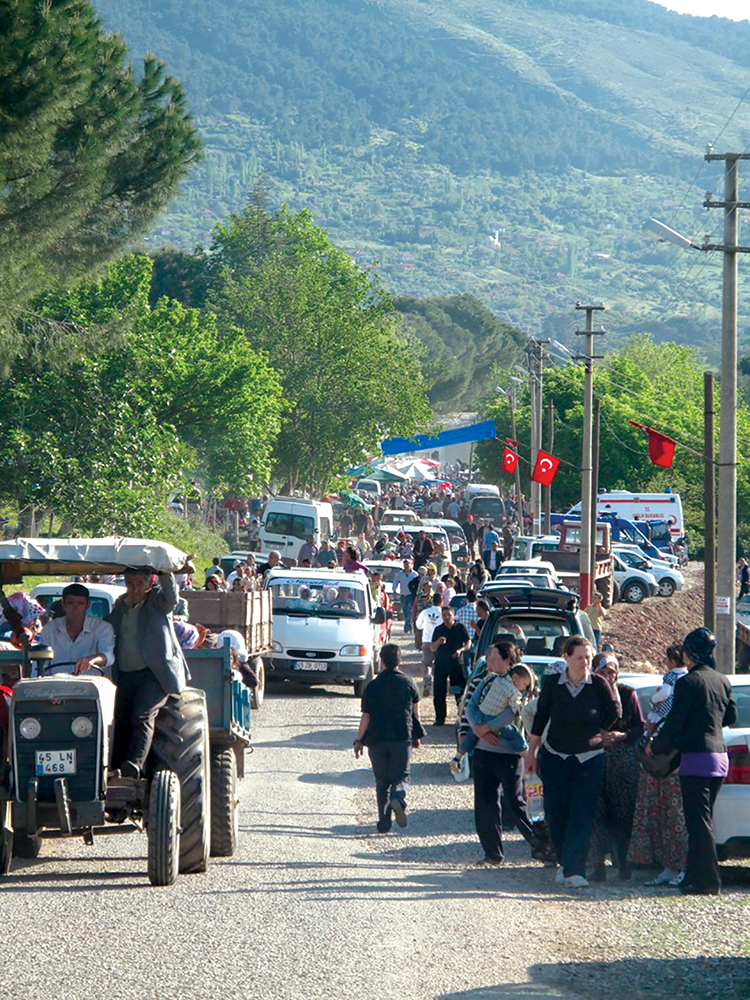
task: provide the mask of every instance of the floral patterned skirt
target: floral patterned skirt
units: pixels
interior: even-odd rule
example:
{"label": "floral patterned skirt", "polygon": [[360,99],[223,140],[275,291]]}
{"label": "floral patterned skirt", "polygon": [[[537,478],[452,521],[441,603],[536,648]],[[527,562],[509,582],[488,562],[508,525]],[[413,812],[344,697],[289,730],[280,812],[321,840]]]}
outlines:
{"label": "floral patterned skirt", "polygon": [[672,869],[676,871],[684,870],[686,864],[688,841],[678,774],[659,780],[651,777],[641,769],[628,859],[631,863]]}

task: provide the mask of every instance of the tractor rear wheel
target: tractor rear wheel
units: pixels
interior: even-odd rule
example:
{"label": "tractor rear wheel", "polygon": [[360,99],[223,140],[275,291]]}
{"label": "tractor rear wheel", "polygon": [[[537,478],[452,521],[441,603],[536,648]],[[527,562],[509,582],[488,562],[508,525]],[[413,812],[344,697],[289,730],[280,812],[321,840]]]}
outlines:
{"label": "tractor rear wheel", "polygon": [[230,747],[211,752],[211,856],[228,857],[234,855],[237,845],[238,825],[237,762],[235,751]]}
{"label": "tractor rear wheel", "polygon": [[210,790],[209,725],[204,691],[188,688],[178,695],[171,696],[157,717],[152,753],[156,769],[168,769],[178,776],[181,794],[181,824],[179,871],[183,873],[203,872],[207,868],[210,845]]}
{"label": "tractor rear wheel", "polygon": [[251,708],[258,710],[263,703],[265,694],[265,668],[261,657],[256,657],[252,664],[253,669],[257,678],[257,686],[251,692]]}
{"label": "tractor rear wheel", "polygon": [[157,886],[171,885],[176,881],[179,865],[180,843],[180,784],[177,775],[168,770],[159,770],[154,775],[149,787],[148,820],[148,856],[147,867],[148,877],[152,885]]}

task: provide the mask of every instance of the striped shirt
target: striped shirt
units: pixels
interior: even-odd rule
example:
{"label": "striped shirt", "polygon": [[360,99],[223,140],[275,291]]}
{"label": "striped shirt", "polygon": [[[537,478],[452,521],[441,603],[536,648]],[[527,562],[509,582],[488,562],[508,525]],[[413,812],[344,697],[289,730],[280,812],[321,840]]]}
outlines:
{"label": "striped shirt", "polygon": [[478,620],[478,616],[475,602],[460,607],[455,613],[455,620],[465,626],[471,637],[475,632],[471,627],[474,622]]}

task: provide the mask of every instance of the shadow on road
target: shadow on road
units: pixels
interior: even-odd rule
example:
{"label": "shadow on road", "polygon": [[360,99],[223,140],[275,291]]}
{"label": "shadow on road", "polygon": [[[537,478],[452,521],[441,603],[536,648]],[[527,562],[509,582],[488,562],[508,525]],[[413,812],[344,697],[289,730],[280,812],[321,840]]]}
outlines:
{"label": "shadow on road", "polygon": [[[539,964],[531,966],[528,971],[533,981],[541,987],[560,989],[561,993],[538,993],[528,992],[527,996],[626,997],[634,998],[649,997],[675,998],[680,997],[697,997],[746,998],[750,995],[750,957],[707,957],[701,956],[696,958],[664,959],[628,958],[610,962],[571,962],[556,964]],[[481,1000],[494,994],[482,990],[445,995],[439,1000]],[[515,996],[505,992],[506,986],[497,987],[496,997]]]}

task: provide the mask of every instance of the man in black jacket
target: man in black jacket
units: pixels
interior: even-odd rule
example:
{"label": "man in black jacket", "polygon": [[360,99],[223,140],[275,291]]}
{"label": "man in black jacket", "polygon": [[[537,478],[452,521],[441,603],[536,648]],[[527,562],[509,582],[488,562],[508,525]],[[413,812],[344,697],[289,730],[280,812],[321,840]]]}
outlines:
{"label": "man in black jacket", "polygon": [[651,750],[654,754],[667,754],[675,748],[681,750],[680,779],[685,818],[688,834],[688,854],[685,876],[680,886],[682,892],[688,894],[719,894],[721,883],[712,820],[713,806],[728,771],[728,758],[722,728],[733,724],[737,718],[737,708],[729,679],[715,670],[714,652],[717,642],[708,628],[699,628],[690,633],[683,642],[683,657],[690,671],[675,684],[673,705],[660,731],[652,741]]}
{"label": "man in black jacket", "polygon": [[411,749],[419,746],[424,731],[419,720],[419,693],[412,679],[398,669],[401,659],[399,646],[390,642],[380,649],[381,673],[366,686],[362,700],[362,717],[354,745],[355,757],[359,758],[366,743],[375,776],[378,813],[377,832],[385,833],[391,829],[393,814],[399,826],[406,827],[406,790],[410,777]]}

